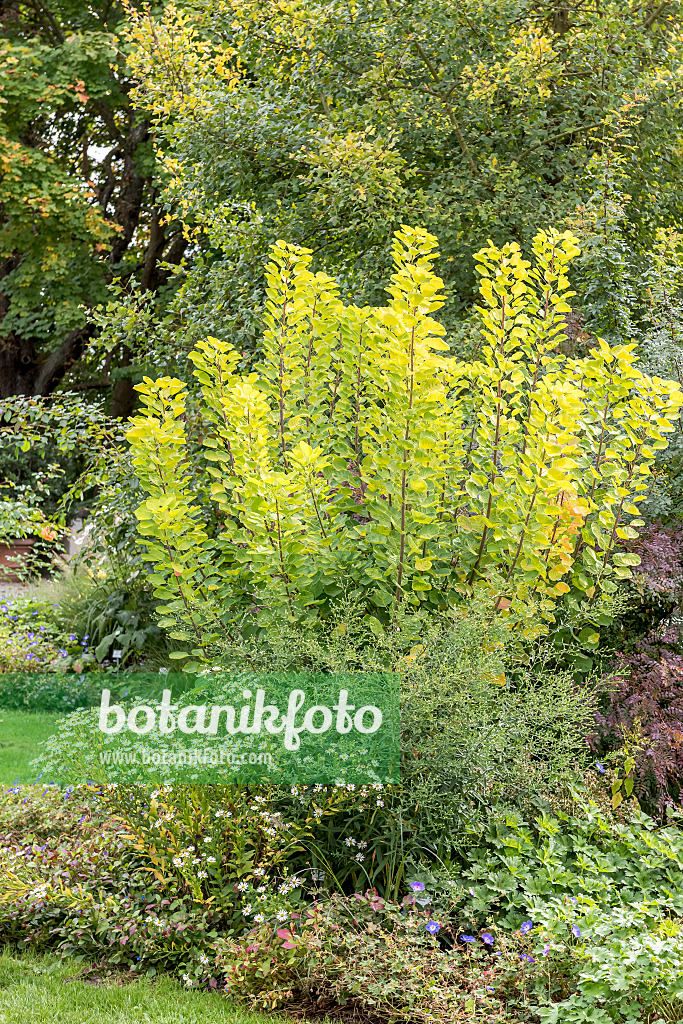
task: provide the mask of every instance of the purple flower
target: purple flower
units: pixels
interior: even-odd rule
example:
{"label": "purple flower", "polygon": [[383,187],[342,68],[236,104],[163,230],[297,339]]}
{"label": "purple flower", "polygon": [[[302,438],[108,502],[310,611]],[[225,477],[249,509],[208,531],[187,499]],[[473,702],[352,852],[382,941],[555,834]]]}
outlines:
{"label": "purple flower", "polygon": [[492,934],[488,932],[481,933],[481,938],[484,943],[490,946],[494,945],[494,938]]}
{"label": "purple flower", "polygon": [[430,921],[424,926],[427,932],[433,935],[439,931],[441,927],[440,923],[434,921]]}
{"label": "purple flower", "polygon": [[529,963],[532,964],[536,962],[534,958],[528,954],[520,954],[520,959],[524,960],[524,961]]}
{"label": "purple flower", "polygon": [[597,770],[601,773],[605,773],[605,769],[603,765],[599,762],[596,762],[595,766]]}
{"label": "purple flower", "polygon": [[547,944],[545,944],[542,950],[542,954],[543,956],[547,956],[549,954],[550,950],[550,946]]}
{"label": "purple flower", "polygon": [[526,921],[521,924],[520,931],[523,934],[527,934],[533,929],[533,925],[532,921]]}
{"label": "purple flower", "polygon": [[58,652],[58,654],[62,657],[66,657],[68,656],[66,651],[62,649],[61,648]]}
{"label": "purple flower", "polygon": [[425,890],[425,887],[424,883],[417,881],[410,883],[409,888],[414,892],[421,892]]}
{"label": "purple flower", "polygon": [[578,926],[577,925],[573,925],[571,930],[573,935],[577,938],[581,938],[581,932]]}
{"label": "purple flower", "polygon": [[477,940],[472,936],[466,935],[460,935],[459,937],[462,942],[467,943],[473,943]]}

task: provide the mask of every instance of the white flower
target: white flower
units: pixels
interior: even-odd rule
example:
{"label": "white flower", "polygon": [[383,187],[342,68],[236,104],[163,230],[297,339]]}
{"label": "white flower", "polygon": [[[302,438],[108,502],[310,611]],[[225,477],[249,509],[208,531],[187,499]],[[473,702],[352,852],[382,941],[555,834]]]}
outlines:
{"label": "white flower", "polygon": [[266,892],[267,887],[265,885],[261,885],[257,888],[257,892],[261,893]]}
{"label": "white flower", "polygon": [[242,914],[245,916],[250,915],[252,912],[252,906],[251,904],[247,904],[242,910]]}
{"label": "white flower", "polygon": [[377,807],[384,807],[384,801],[379,799],[377,801]]}
{"label": "white flower", "polygon": [[279,910],[276,915],[276,919],[280,922],[284,922],[288,920],[289,916],[288,912],[284,910]]}
{"label": "white flower", "polygon": [[249,887],[247,882],[241,882],[236,885],[238,886],[237,887],[238,891],[243,892],[247,891],[248,887]]}
{"label": "white flower", "polygon": [[259,913],[255,915],[253,919],[255,923],[263,923],[265,919],[263,914]]}
{"label": "white flower", "polygon": [[366,841],[360,841],[358,844],[359,848],[361,849],[365,849],[367,846],[368,845]]}
{"label": "white flower", "polygon": [[193,979],[187,974],[183,974],[181,978],[185,981],[186,985],[191,986],[193,983]]}
{"label": "white flower", "polygon": [[254,877],[258,878],[262,877],[265,873],[264,869],[262,868],[255,868],[253,871]]}
{"label": "white flower", "polygon": [[199,961],[200,963],[205,965],[209,963],[209,959],[206,955],[202,953],[199,957]]}
{"label": "white flower", "polygon": [[206,843],[211,842],[212,838],[211,836],[205,836],[203,840],[205,844]]}
{"label": "white flower", "polygon": [[350,837],[347,837],[344,841],[345,845],[347,845],[347,847],[351,847],[356,845],[354,839]]}
{"label": "white flower", "polygon": [[184,863],[184,862],[181,857],[177,856],[175,858],[174,856],[172,863],[177,867],[182,867]]}
{"label": "white flower", "polygon": [[362,853],[358,853],[355,855],[355,859],[359,862],[363,862],[364,860],[364,856]]}
{"label": "white flower", "polygon": [[208,856],[206,859],[207,863],[216,863],[216,858],[212,856]]}
{"label": "white flower", "polygon": [[258,896],[258,900],[262,902],[263,901],[267,900],[267,894],[263,894]]}
{"label": "white flower", "polygon": [[197,877],[201,879],[209,877],[207,872],[202,870],[197,872]]}

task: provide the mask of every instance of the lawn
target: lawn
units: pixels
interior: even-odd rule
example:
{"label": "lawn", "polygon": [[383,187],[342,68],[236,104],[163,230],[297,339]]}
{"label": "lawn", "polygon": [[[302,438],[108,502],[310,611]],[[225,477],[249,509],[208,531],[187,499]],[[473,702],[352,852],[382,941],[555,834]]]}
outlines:
{"label": "lawn", "polygon": [[163,977],[152,982],[142,979],[125,985],[112,978],[96,984],[76,978],[83,966],[77,962],[45,956],[37,957],[27,953],[18,955],[6,949],[0,956],[0,1024],[53,1024],[58,1021],[62,1024],[274,1024],[283,1018],[250,1012],[228,1003],[221,995],[187,990],[179,982]]}
{"label": "lawn", "polygon": [[31,713],[0,708],[0,785],[12,783],[18,778],[21,783],[36,782],[36,772],[29,768],[29,763],[36,755],[38,742],[48,738],[54,731],[54,724],[60,716],[56,713]]}

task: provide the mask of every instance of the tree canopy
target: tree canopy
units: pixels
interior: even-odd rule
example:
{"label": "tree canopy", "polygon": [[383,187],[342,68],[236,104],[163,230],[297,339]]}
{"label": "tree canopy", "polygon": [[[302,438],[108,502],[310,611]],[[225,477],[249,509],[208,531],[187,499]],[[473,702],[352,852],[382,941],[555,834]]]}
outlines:
{"label": "tree canopy", "polygon": [[133,16],[131,65],[138,80],[137,103],[145,106],[171,152],[168,202],[204,226],[206,239],[217,251],[208,288],[220,291],[224,328],[249,340],[257,329],[242,312],[258,286],[267,247],[279,238],[310,247],[315,258],[338,275],[345,295],[360,303],[379,301],[389,275],[392,232],[402,223],[421,224],[437,237],[443,257],[439,269],[447,285],[446,326],[455,331],[474,295],[473,254],[490,239],[497,244],[513,238],[525,248],[539,226],[564,223],[585,236],[603,228],[616,195],[624,210],[619,229],[637,259],[647,251],[658,227],[681,223],[680,82],[683,51],[679,4],[604,3],[598,8],[583,2],[562,9],[534,0],[464,0],[456,4],[410,0],[279,0],[265,5],[254,0],[197,0],[181,9],[170,6],[160,21],[143,13]]}
{"label": "tree canopy", "polygon": [[177,225],[162,223],[154,146],[148,118],[136,110],[130,99],[131,80],[116,33],[126,15],[123,3],[101,0],[86,4],[76,0],[10,0],[1,6],[0,64],[0,395],[49,394],[62,381],[72,387],[113,391],[113,412],[128,413],[133,389],[125,368],[131,353],[119,346],[102,366],[84,373],[78,363],[95,331],[87,312],[106,299],[114,278],[153,292],[164,287],[170,273],[161,263],[177,264],[187,244]]}

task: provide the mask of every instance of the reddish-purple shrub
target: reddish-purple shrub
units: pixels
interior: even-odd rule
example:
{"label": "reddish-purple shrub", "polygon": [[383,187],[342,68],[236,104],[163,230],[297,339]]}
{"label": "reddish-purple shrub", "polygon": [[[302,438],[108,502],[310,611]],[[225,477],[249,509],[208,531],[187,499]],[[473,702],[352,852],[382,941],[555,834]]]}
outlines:
{"label": "reddish-purple shrub", "polygon": [[654,522],[635,540],[625,545],[630,551],[639,555],[642,563],[634,569],[634,579],[651,592],[659,595],[673,597],[677,595],[683,582],[683,532],[677,527],[664,527],[661,522]]}
{"label": "reddish-purple shrub", "polygon": [[[617,655],[614,670],[604,681],[603,701],[597,714],[595,731],[589,738],[590,747],[601,756],[624,745],[625,733],[638,727],[642,741],[634,772],[634,793],[645,810],[663,816],[668,805],[680,802],[683,792],[683,660],[679,630],[665,624],[681,599],[683,588],[683,530],[654,522],[640,537],[625,546],[641,557],[641,564],[634,569],[634,581],[641,594],[641,601],[622,619],[622,638],[626,651]],[[629,637],[628,621],[635,621],[635,637]]]}
{"label": "reddish-purple shrub", "polygon": [[589,739],[590,745],[598,754],[623,746],[625,732],[639,724],[643,745],[637,757],[634,772],[634,793],[646,811],[663,815],[667,806],[681,800],[683,773],[683,655],[674,652],[666,643],[674,640],[673,630],[653,635],[640,642],[632,654],[619,654],[616,672],[606,680],[603,708],[596,714],[596,730]]}

